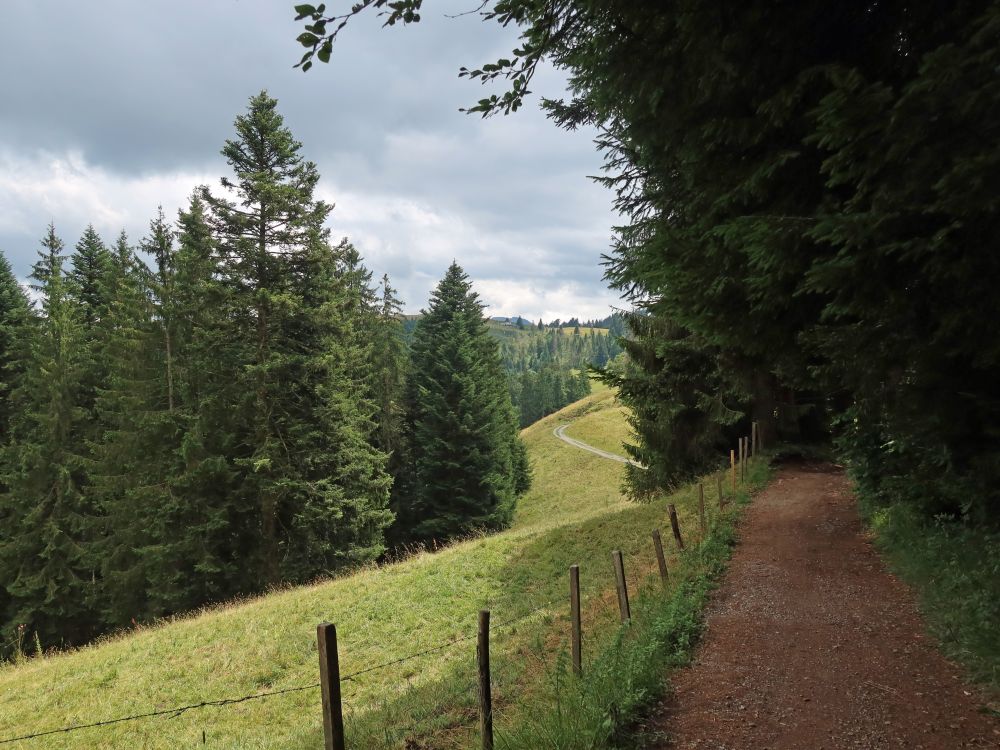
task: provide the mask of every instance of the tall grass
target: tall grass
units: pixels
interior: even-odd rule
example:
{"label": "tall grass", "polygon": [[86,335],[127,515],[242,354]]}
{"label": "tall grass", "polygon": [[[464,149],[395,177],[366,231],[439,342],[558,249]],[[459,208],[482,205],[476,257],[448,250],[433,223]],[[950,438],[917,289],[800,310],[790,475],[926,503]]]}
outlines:
{"label": "tall grass", "polygon": [[1000,701],[1000,530],[973,526],[950,518],[924,519],[914,508],[900,503],[879,506],[867,498],[861,498],[862,513],[874,535],[876,544],[886,557],[892,569],[916,590],[929,631],[939,642],[944,653],[962,665],[973,680],[983,683]]}
{"label": "tall grass", "polygon": [[762,461],[749,468],[748,486],[741,489],[736,501],[725,513],[714,516],[707,536],[680,555],[665,589],[658,580],[647,580],[632,608],[632,620],[609,633],[603,640],[595,658],[585,666],[582,678],[572,674],[565,644],[550,659],[542,689],[532,692],[530,702],[517,705],[501,723],[497,746],[506,750],[541,748],[556,750],[597,750],[631,744],[638,719],[668,690],[668,672],[689,662],[702,632],[705,604],[726,566],[737,538],[736,521],[741,507],[748,502],[751,490],[762,487],[771,473]]}

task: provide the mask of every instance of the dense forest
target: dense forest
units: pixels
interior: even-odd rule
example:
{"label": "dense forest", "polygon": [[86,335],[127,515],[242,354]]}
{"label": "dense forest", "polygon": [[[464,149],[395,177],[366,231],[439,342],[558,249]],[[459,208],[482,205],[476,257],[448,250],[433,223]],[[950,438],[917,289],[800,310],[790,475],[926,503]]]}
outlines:
{"label": "dense forest", "polygon": [[387,277],[377,285],[348,240],[333,243],[325,223],[333,207],[313,197],[319,174],[285,126],[274,99],[263,92],[252,99],[222,151],[231,169],[218,188],[198,187],[173,226],[160,211],[138,245],[122,233],[109,245],[89,226],[70,254],[53,226],[48,227],[31,274],[31,300],[0,255],[0,628],[49,647],[82,643],[101,633],[281,584],[301,582],[377,559],[393,544],[439,542],[474,530],[505,527],[531,478],[499,350],[467,275],[453,263],[406,344],[400,305]]}
{"label": "dense forest", "polygon": [[[998,233],[1000,94],[1000,5],[991,0],[954,3],[725,3],[604,0],[558,3],[500,0],[482,6],[483,20],[520,28],[518,46],[505,57],[458,73],[488,86],[500,84],[465,111],[485,116],[513,113],[523,105],[543,59],[567,73],[570,93],[541,103],[556,124],[571,131],[582,125],[596,127],[607,170],[598,180],[609,188],[623,217],[606,260],[607,278],[640,308],[631,317],[627,362],[604,375],[631,409],[638,440],[631,453],[645,468],[629,467],[631,487],[640,496],[694,474],[758,420],[765,441],[833,441],[866,499],[905,504],[924,517],[997,525],[1000,517],[1000,334],[992,321],[1000,257],[993,247]],[[389,25],[419,22],[421,0],[368,0],[330,26],[322,7],[295,7],[306,28],[301,69],[326,60],[351,17],[374,6]]]}
{"label": "dense forest", "polygon": [[[532,323],[522,318],[494,318],[487,322],[489,330],[499,343],[501,360],[508,375],[510,397],[519,416],[520,427],[524,427],[591,393],[591,376],[623,353],[621,338],[627,335],[626,317],[621,313],[615,313],[603,319],[581,323],[576,317],[566,321],[556,319],[547,324],[542,322]],[[408,316],[404,321],[404,334],[410,339],[421,316]]]}
{"label": "dense forest", "polygon": [[519,410],[521,427],[526,426],[590,393],[590,368],[604,366],[622,351],[618,339],[607,329],[589,328],[585,334],[578,322],[571,326],[537,327],[530,326],[514,335],[509,335],[510,329],[498,331],[502,359],[510,377],[510,390],[512,401]]}

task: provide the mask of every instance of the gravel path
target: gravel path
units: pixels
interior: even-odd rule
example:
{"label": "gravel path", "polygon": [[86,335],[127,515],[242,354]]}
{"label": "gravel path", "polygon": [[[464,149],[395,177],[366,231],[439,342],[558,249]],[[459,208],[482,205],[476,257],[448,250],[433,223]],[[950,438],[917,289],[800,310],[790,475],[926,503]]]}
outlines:
{"label": "gravel path", "polygon": [[568,436],[564,432],[571,424],[564,424],[553,429],[553,435],[572,446],[592,453],[607,459],[639,466],[640,464],[624,456],[599,449],[584,442]]}
{"label": "gravel path", "polygon": [[793,749],[1000,748],[1000,722],[980,711],[985,697],[961,681],[959,670],[943,658],[924,633],[912,592],[888,572],[864,535],[843,473],[827,465],[802,464],[781,468],[769,488],[754,500],[741,526],[741,540],[726,576],[708,611],[708,627],[693,664],[673,676],[673,695],[659,708],[649,728],[650,747],[710,750]]}

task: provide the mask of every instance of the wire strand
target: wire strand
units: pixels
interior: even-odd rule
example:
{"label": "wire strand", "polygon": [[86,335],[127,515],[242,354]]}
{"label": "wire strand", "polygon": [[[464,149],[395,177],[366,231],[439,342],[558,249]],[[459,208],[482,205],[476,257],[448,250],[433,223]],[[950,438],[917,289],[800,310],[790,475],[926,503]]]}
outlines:
{"label": "wire strand", "polygon": [[106,726],[129,721],[160,716],[168,716],[174,718],[188,711],[205,707],[224,706],[272,696],[314,689],[320,687],[320,682],[314,684],[248,695],[236,698],[228,698],[201,702],[178,707],[127,716],[80,725],[73,725],[61,728],[15,737],[0,739],[0,745],[32,739],[60,733],[66,733],[86,729]]}
{"label": "wire strand", "polygon": [[[161,716],[168,716],[174,718],[188,711],[208,707],[221,707],[273,696],[315,689],[321,686],[318,682],[313,684],[247,695],[239,697],[205,701],[177,707],[120,717],[86,724],[72,725],[60,728],[19,736],[0,739],[0,745],[23,741],[51,735],[107,726],[130,721]],[[340,678],[342,684],[362,675],[445,650],[455,645],[475,639],[477,635],[463,636],[415,653],[356,671]],[[523,621],[554,604],[554,600],[538,606],[518,617],[497,623],[491,626],[491,630],[505,628]]]}

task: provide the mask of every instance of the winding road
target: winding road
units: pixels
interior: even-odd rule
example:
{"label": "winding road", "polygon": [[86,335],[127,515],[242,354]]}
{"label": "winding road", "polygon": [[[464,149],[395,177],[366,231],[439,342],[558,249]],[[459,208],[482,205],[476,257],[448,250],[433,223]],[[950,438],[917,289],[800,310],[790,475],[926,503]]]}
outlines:
{"label": "winding road", "polygon": [[565,434],[565,431],[572,423],[557,426],[553,431],[553,435],[568,444],[579,449],[587,451],[606,459],[612,460],[623,463],[628,463],[637,466],[641,466],[641,464],[629,458],[613,453],[596,448],[582,441],[572,438]]}

